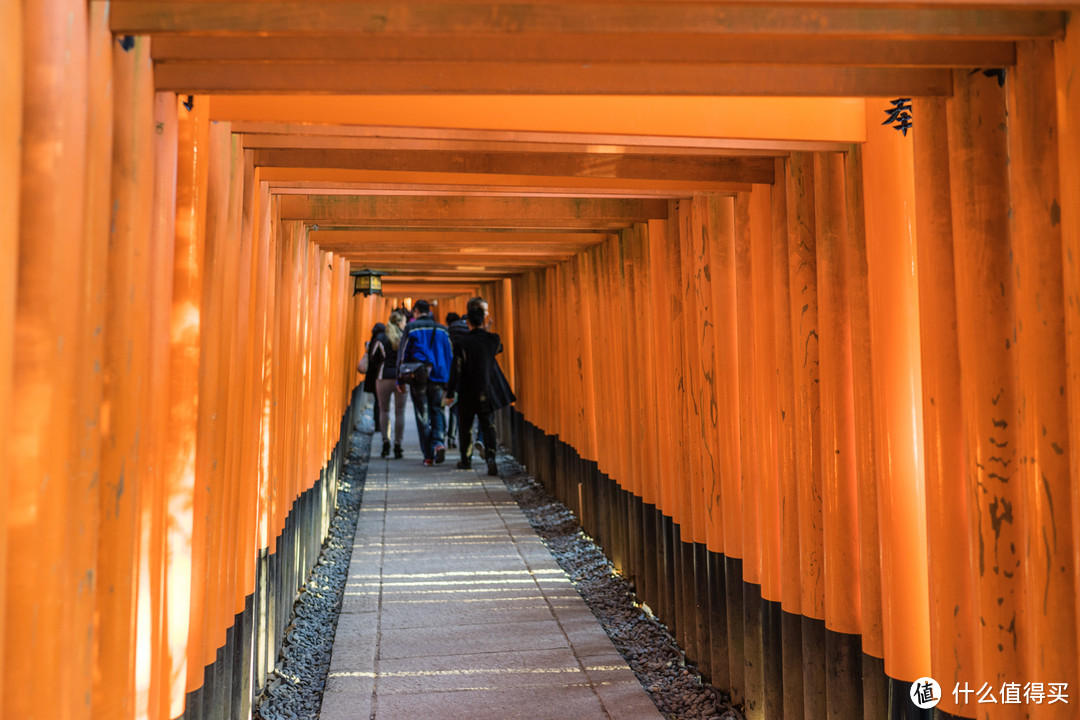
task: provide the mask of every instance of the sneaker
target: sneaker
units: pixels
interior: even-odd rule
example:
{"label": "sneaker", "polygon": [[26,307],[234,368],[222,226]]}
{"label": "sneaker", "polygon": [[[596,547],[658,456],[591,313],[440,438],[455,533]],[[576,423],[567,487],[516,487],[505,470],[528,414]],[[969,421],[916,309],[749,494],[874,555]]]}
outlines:
{"label": "sneaker", "polygon": [[429,458],[425,458],[423,461],[423,465],[426,466],[432,466],[435,464],[434,463],[433,459]]}
{"label": "sneaker", "polygon": [[380,457],[384,458],[388,458],[390,453],[390,442],[384,440],[382,446]]}
{"label": "sneaker", "polygon": [[454,449],[458,446],[455,440],[451,438],[448,438],[447,445],[448,449]]}
{"label": "sneaker", "polygon": [[484,457],[485,451],[484,444],[478,440],[474,442],[474,449],[479,457]]}
{"label": "sneaker", "polygon": [[393,450],[395,459],[403,459],[403,450],[400,444],[395,444]]}
{"label": "sneaker", "polygon": [[471,461],[466,459],[462,459],[457,462],[457,468],[467,470],[472,468]]}
{"label": "sneaker", "polygon": [[444,445],[440,444],[435,447],[435,457],[434,462],[438,464],[443,463],[445,459],[446,449]]}
{"label": "sneaker", "polygon": [[495,459],[489,459],[487,462],[487,474],[490,476],[496,476],[499,474],[497,465]]}

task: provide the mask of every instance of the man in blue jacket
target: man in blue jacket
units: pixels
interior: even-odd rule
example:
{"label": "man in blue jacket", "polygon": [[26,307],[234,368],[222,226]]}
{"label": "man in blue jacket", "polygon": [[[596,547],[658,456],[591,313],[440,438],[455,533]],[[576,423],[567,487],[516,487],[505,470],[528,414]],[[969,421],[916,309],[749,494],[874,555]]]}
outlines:
{"label": "man in blue jacket", "polygon": [[443,409],[443,402],[452,360],[452,346],[446,327],[436,322],[431,315],[429,302],[418,299],[413,308],[415,319],[409,324],[399,346],[398,361],[398,384],[402,383],[402,364],[420,362],[427,366],[427,378],[423,382],[415,381],[409,384],[425,466],[445,461],[445,415]]}

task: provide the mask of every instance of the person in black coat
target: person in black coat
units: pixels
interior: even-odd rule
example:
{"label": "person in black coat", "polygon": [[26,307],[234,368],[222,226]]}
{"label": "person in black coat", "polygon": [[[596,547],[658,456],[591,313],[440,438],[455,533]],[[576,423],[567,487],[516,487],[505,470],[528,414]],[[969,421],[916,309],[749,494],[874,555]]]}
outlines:
{"label": "person in black coat", "polygon": [[[453,346],[458,339],[469,332],[469,327],[467,321],[455,312],[448,312],[446,316],[446,325]],[[447,443],[449,449],[457,448],[458,424],[458,404],[454,401],[449,408],[449,420],[447,434]]]}
{"label": "person in black coat", "polygon": [[376,339],[385,330],[385,326],[383,322],[378,322],[373,325],[371,337],[366,345],[365,353],[368,353],[369,361],[368,371],[365,375],[363,385],[363,392],[370,393],[374,396],[374,405],[373,412],[376,432],[380,431],[380,414],[379,399],[376,390],[376,380],[378,376],[378,368],[372,366],[370,354]]}
{"label": "person in black coat", "polygon": [[470,331],[459,337],[454,344],[450,378],[447,386],[448,398],[456,396],[459,418],[459,447],[461,459],[456,466],[463,469],[470,468],[473,448],[472,425],[474,417],[478,417],[485,458],[489,475],[498,475],[495,459],[496,435],[490,391],[496,363],[495,356],[503,349],[499,335],[488,332],[485,328],[488,312],[488,303],[480,297],[469,300],[466,316]]}

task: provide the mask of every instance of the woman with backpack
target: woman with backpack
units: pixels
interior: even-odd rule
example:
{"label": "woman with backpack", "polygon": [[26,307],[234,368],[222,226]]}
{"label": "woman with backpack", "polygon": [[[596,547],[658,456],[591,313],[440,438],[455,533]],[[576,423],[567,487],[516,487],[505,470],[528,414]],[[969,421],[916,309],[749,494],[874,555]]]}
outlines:
{"label": "woman with backpack", "polygon": [[394,458],[399,459],[403,457],[402,444],[404,429],[404,416],[406,400],[406,392],[404,388],[397,388],[396,360],[405,325],[405,315],[396,309],[390,316],[384,331],[375,338],[369,350],[371,366],[370,370],[375,378],[375,389],[379,404],[380,426],[383,437],[381,457],[385,458],[389,457],[391,445],[389,415],[392,395],[394,404],[393,441]]}

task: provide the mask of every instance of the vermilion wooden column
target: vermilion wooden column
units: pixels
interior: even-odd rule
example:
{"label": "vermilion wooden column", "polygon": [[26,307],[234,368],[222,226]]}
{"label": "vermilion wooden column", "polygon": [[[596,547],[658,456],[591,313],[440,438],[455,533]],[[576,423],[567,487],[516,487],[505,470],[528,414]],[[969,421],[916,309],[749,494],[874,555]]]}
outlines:
{"label": "vermilion wooden column", "polygon": [[860,539],[851,325],[846,251],[848,247],[844,157],[841,153],[824,152],[815,155],[815,207],[820,346],[821,458],[823,497],[826,643],[826,699],[830,718],[859,718],[863,716],[862,696]]}
{"label": "vermilion wooden column", "polygon": [[[22,148],[23,64],[23,31],[21,3],[9,2],[0,7],[0,86],[7,88],[8,101],[0,108],[0,407],[12,407],[14,338],[19,232],[19,220]],[[0,508],[0,597],[7,598],[6,564],[7,560],[8,502]],[[0,467],[13,467],[10,451],[11,413],[2,413],[0,417]],[[0,615],[0,693],[4,693],[6,643],[5,620]],[[0,496],[8,497],[9,472],[0,473]]]}
{"label": "vermilion wooden column", "polygon": [[758,584],[760,578],[759,533],[758,476],[755,454],[759,449],[756,444],[753,393],[753,373],[756,360],[754,353],[753,330],[754,323],[753,302],[754,291],[751,268],[751,225],[749,193],[742,192],[734,198],[735,307],[738,397],[737,401],[741,487],[741,505],[738,509],[742,526],[741,554],[734,556],[743,560],[743,581]]}
{"label": "vermilion wooden column", "polygon": [[653,239],[646,223],[636,225],[640,240],[640,253],[641,305],[649,310],[642,313],[638,367],[648,381],[642,383],[643,401],[645,410],[644,429],[647,444],[643,471],[645,482],[642,492],[641,529],[644,557],[643,580],[639,585],[642,601],[656,605],[660,590],[661,546],[657,539],[657,523],[660,500],[660,476],[664,454],[661,438],[659,414],[660,402],[658,355],[655,347],[664,340],[656,335],[664,325],[655,293],[656,273],[653,261]]}
{"label": "vermilion wooden column", "polygon": [[[608,396],[615,418],[631,418],[631,396],[624,357],[628,347],[627,331],[623,323],[615,319],[624,316],[625,310],[632,307],[630,289],[623,260],[624,248],[623,232],[604,245],[603,264],[600,268],[607,282],[605,293],[608,343],[604,346],[621,354],[620,359],[612,363],[609,359],[610,377]],[[613,463],[613,479],[618,486],[633,493],[635,477],[633,455],[630,436],[631,432],[626,423],[614,423],[612,429],[613,451],[618,459]],[[621,541],[624,520],[614,507],[613,512],[621,540],[613,544],[612,553],[617,561],[615,566],[623,568],[627,561]],[[557,293],[550,293],[547,297],[548,302],[556,302]]]}
{"label": "vermilion wooden column", "polygon": [[[578,292],[580,307],[581,336],[580,355],[582,364],[583,410],[585,458],[598,458],[597,415],[597,405],[602,400],[598,395],[594,359],[596,338],[594,324],[594,299],[588,291],[593,285],[594,272],[591,263],[591,254],[582,252],[576,259],[580,281]],[[517,336],[513,331],[511,322],[505,324],[515,342]],[[505,291],[504,296],[509,297],[510,293]],[[507,342],[504,336],[503,342],[505,347]]]}
{"label": "vermilion wooden column", "polygon": [[757,440],[756,406],[753,396],[753,382],[756,362],[753,331],[754,323],[754,289],[751,262],[751,228],[750,193],[742,192],[737,194],[734,200],[736,297],[738,380],[739,447],[742,500],[742,555],[737,563],[728,563],[729,587],[735,582],[740,596],[734,604],[742,610],[736,618],[741,628],[742,645],[736,644],[736,652],[742,656],[744,701],[749,718],[762,718],[764,701],[763,652],[761,630],[760,579],[760,528],[759,477],[756,453],[762,452]]}
{"label": "vermilion wooden column", "polygon": [[751,266],[755,323],[753,329],[755,365],[753,370],[756,453],[755,460],[759,480],[760,594],[757,604],[760,608],[761,658],[760,679],[762,690],[760,713],[763,718],[781,717],[783,713],[782,568],[782,504],[778,470],[778,429],[780,418],[777,410],[779,378],[777,374],[776,323],[774,308],[773,246],[775,242],[773,223],[773,186],[753,185],[750,201],[751,235]]}
{"label": "vermilion wooden column", "polygon": [[230,593],[226,548],[228,514],[224,448],[228,424],[228,337],[231,317],[225,310],[236,281],[234,266],[230,261],[235,242],[228,232],[231,164],[228,124],[210,122],[207,147],[208,163],[204,280],[201,318],[200,373],[196,451],[196,488],[194,510],[196,526],[202,524],[203,532],[194,534],[194,558],[202,567],[202,575],[192,580],[192,642],[197,645],[189,671],[189,690],[203,685],[204,670],[216,660],[216,650],[222,643],[221,613]]}
{"label": "vermilion wooden column", "polygon": [[882,627],[881,548],[879,527],[873,404],[873,388],[867,251],[861,146],[853,145],[844,153],[845,197],[848,217],[845,255],[848,301],[850,316],[856,464],[858,499],[861,635],[863,659],[863,714],[867,717],[884,716],[887,712],[887,689],[883,670],[884,646]]}
{"label": "vermilion wooden column", "polygon": [[874,382],[873,404],[877,478],[879,527],[881,537],[884,657],[886,674],[897,682],[897,702],[909,702],[906,693],[912,681],[929,673],[929,602],[927,593],[925,499],[921,444],[921,415],[916,398],[921,397],[917,280],[914,269],[915,258],[913,157],[910,140],[889,126],[882,127],[876,114],[868,111],[867,128],[868,139],[863,151],[863,172],[869,299]]}
{"label": "vermilion wooden column", "polygon": [[689,368],[685,348],[688,341],[685,298],[685,283],[682,259],[684,251],[682,230],[679,220],[679,203],[673,200],[669,205],[668,241],[665,245],[664,264],[671,301],[670,305],[673,385],[671,394],[674,444],[672,450],[675,454],[676,461],[671,468],[673,506],[672,511],[673,525],[670,536],[672,544],[668,552],[672,564],[673,586],[673,608],[671,612],[676,640],[684,644],[691,623],[686,613],[688,602],[685,559],[694,532],[689,487],[692,474],[689,416]]}
{"label": "vermilion wooden column", "polygon": [[[681,531],[685,543],[692,535],[692,515],[689,511],[687,485],[691,470],[689,461],[687,397],[686,390],[688,386],[687,371],[685,360],[685,309],[681,261],[682,253],[680,228],[676,220],[668,225],[669,238],[665,246],[664,260],[671,300],[669,315],[672,329],[670,341],[673,349],[671,371],[674,383],[669,399],[673,405],[673,416],[674,444],[672,451],[678,454],[672,468],[672,495],[673,499],[672,518]],[[677,209],[673,208],[668,217],[678,218]]]}
{"label": "vermilion wooden column", "polygon": [[952,691],[958,682],[975,677],[973,642],[976,618],[972,611],[972,582],[976,560],[971,551],[972,526],[969,521],[969,487],[965,480],[964,419],[960,388],[961,368],[956,328],[957,310],[949,172],[949,149],[945,102],[941,99],[916,99],[913,110],[919,124],[914,136],[914,172],[921,181],[915,184],[918,261],[924,430],[926,461],[927,527],[930,612],[931,664],[933,675],[943,686],[942,709],[960,716],[974,717],[972,705],[957,703]]}
{"label": "vermilion wooden column", "polygon": [[[238,561],[242,575],[237,600],[237,612],[243,611],[247,597],[257,592],[256,575],[262,544],[259,537],[260,515],[260,484],[257,480],[260,461],[263,373],[263,356],[267,326],[266,317],[269,274],[269,257],[268,234],[262,231],[264,200],[259,179],[259,170],[255,168],[253,151],[245,150],[243,161],[243,191],[241,218],[241,237],[251,248],[246,260],[242,260],[243,271],[251,277],[247,302],[250,310],[249,333],[243,356],[240,382],[243,388],[242,407],[242,455],[238,463],[238,476],[241,480],[240,506],[241,510]],[[241,704],[241,715],[250,710],[251,681],[260,686],[261,678],[255,679],[248,675],[242,683],[243,697],[235,700]],[[336,357],[341,358],[339,368],[342,375],[356,366],[349,364],[343,347],[339,347]],[[338,317],[333,330],[334,335],[344,340],[345,330],[343,318]],[[339,386],[333,389],[340,393],[350,393],[352,388]],[[345,313],[345,298],[338,298],[341,314]],[[256,665],[253,651],[251,663]],[[241,642],[247,638],[237,636]],[[334,260],[344,266],[344,261]]]}
{"label": "vermilion wooden column", "polygon": [[[247,535],[241,531],[249,507],[241,503],[243,477],[239,470],[244,437],[243,389],[246,376],[243,360],[245,347],[249,341],[252,321],[250,308],[252,243],[250,234],[242,234],[244,223],[243,211],[246,168],[238,135],[229,134],[229,194],[227,236],[229,251],[226,273],[228,293],[225,298],[223,340],[227,353],[222,371],[227,383],[225,395],[227,425],[222,440],[224,446],[221,452],[224,484],[225,514],[223,545],[223,566],[227,575],[221,586],[218,635],[218,647],[224,646],[228,639],[226,631],[235,624],[237,616],[244,608],[244,567],[250,563],[247,551]],[[330,329],[325,321],[320,327],[326,332]],[[232,658],[226,658],[225,668],[229,667]],[[322,448],[317,446],[314,450],[321,455]]]}
{"label": "vermilion wooden column", "polygon": [[101,519],[98,572],[98,595],[101,674],[94,688],[95,711],[135,713],[134,677],[140,529],[143,492],[152,491],[148,469],[149,449],[149,319],[146,308],[149,293],[151,213],[154,181],[153,150],[153,94],[149,50],[143,38],[128,52],[114,52],[113,79],[115,96],[111,233],[109,240],[106,311],[101,469]]}
{"label": "vermilion wooden column", "polygon": [[0,713],[5,717],[31,717],[40,712],[41,699],[47,698],[57,715],[75,717],[88,713],[87,681],[75,677],[75,665],[88,656],[91,628],[72,626],[77,617],[86,615],[74,609],[94,601],[83,569],[73,562],[74,528],[68,529],[79,493],[73,464],[75,408],[79,405],[77,379],[81,310],[71,297],[71,289],[81,287],[85,242],[85,217],[87,130],[87,4],[70,0],[47,0],[23,4],[23,128],[18,218],[19,238],[12,368],[14,384],[6,414],[19,420],[12,424],[8,457],[7,542],[12,551],[7,558],[6,617],[16,621],[7,624],[4,651],[4,689]]}
{"label": "vermilion wooden column", "polygon": [[140,673],[150,670],[145,687],[147,716],[155,719],[169,717],[169,659],[167,599],[168,467],[166,460],[169,434],[169,393],[171,349],[170,325],[171,321],[176,233],[178,135],[177,101],[173,93],[156,93],[154,101],[154,192],[152,213],[150,326],[152,335],[151,344],[149,387],[154,403],[151,409],[150,428],[152,491],[148,494],[150,501],[151,530],[147,543],[149,582],[148,609],[140,596],[140,620],[147,612],[149,628],[140,621],[139,634],[149,633],[149,655],[145,657],[142,643],[137,650],[137,668]]}
{"label": "vermilion wooden column", "polygon": [[496,296],[500,321],[498,321],[498,330],[502,339],[504,350],[502,355],[498,358],[501,367],[511,387],[516,387],[515,361],[516,355],[516,329],[513,322],[515,302],[513,292],[513,284],[510,278],[506,278],[500,281]]}
{"label": "vermilion wooden column", "polygon": [[719,554],[710,568],[710,582],[714,591],[713,660],[717,676],[722,679],[726,676],[735,702],[742,702],[745,696],[744,620],[743,616],[741,560],[744,540],[742,508],[743,499],[740,428],[738,292],[737,277],[738,267],[735,201],[733,197],[709,195],[711,285],[712,289],[717,378],[715,383],[720,477],[718,507],[723,521],[715,525],[710,549]]}
{"label": "vermilion wooden column", "polygon": [[738,343],[736,271],[735,221],[733,197],[710,197],[709,217],[712,224],[709,234],[712,299],[717,375],[715,387],[718,412],[720,496],[718,503],[722,520],[714,525],[714,536],[710,538],[710,549],[733,558],[742,558],[742,503],[739,425],[738,364]]}
{"label": "vermilion wooden column", "polygon": [[714,299],[711,283],[711,243],[708,236],[712,231],[709,197],[698,196],[691,199],[681,211],[687,245],[687,311],[689,337],[694,338],[687,347],[692,370],[689,377],[692,396],[691,409],[695,440],[697,445],[693,494],[694,512],[694,533],[693,538],[695,658],[705,675],[712,675],[711,632],[709,617],[709,587],[707,547],[711,531],[721,509],[716,499],[719,494],[719,461],[717,424],[720,415],[716,406],[715,333],[712,304]]}
{"label": "vermilion wooden column", "polygon": [[819,662],[825,651],[824,625],[824,546],[822,508],[823,495],[820,452],[819,342],[814,200],[814,162],[812,154],[793,152],[789,159],[787,175],[791,317],[794,369],[796,464],[799,515],[801,602],[803,638],[804,709],[808,716],[824,716],[826,712],[824,665]]}
{"label": "vermilion wooden column", "polygon": [[[651,409],[647,397],[651,383],[643,383],[633,375],[644,371],[643,363],[635,360],[647,343],[643,322],[632,322],[628,324],[630,344],[626,358],[630,375],[630,384],[634,391],[634,403],[639,421],[632,425],[636,456],[635,470],[637,475],[635,493],[638,500],[652,493],[645,488],[654,479],[649,475],[650,457],[655,450],[655,435],[649,434],[647,418]],[[632,280],[632,301],[635,315],[647,314],[649,306],[646,281],[647,258],[646,230],[641,223],[632,226],[628,233],[630,239],[628,265]],[[639,533],[641,528],[636,521],[631,526],[632,532]]]}
{"label": "vermilion wooden column", "polygon": [[[271,198],[266,182],[261,182],[259,189],[262,212],[260,226],[260,253],[266,257],[259,260],[266,263],[264,310],[264,338],[261,355],[261,382],[258,395],[260,405],[258,478],[259,492],[258,538],[260,551],[272,552],[276,542],[272,528],[275,503],[274,484],[271,467],[273,452],[271,437],[274,426],[272,408],[277,371],[273,365],[279,351],[276,335],[276,321],[279,268],[277,263],[279,242],[277,240],[280,222],[274,210],[279,200]],[[350,326],[351,339],[359,345],[357,298],[350,296],[354,322]],[[260,659],[268,665],[256,665],[260,668],[272,667],[273,658],[269,657],[270,649],[262,645],[266,638],[260,635],[258,649],[264,653]],[[355,368],[359,360],[359,350],[355,362],[349,357],[350,379],[358,380]]]}
{"label": "vermilion wooden column", "polygon": [[[675,348],[671,336],[672,331],[670,278],[666,270],[666,247],[671,241],[667,234],[669,225],[668,220],[649,220],[648,225],[651,304],[657,310],[651,346],[655,352],[654,365],[655,369],[656,397],[664,399],[656,407],[658,452],[662,458],[673,458],[676,451],[674,408],[667,400],[673,397],[675,380],[673,368]],[[666,462],[657,476],[656,512],[657,577],[656,612],[669,623],[673,623],[673,573],[668,532],[673,514],[673,483],[676,476],[675,462]]]}
{"label": "vermilion wooden column", "polygon": [[[652,240],[647,224],[638,224],[636,228],[640,245],[638,258],[640,285],[639,302],[642,309],[639,345],[635,353],[639,358],[638,363],[639,370],[648,381],[642,383],[642,401],[645,415],[643,426],[646,448],[643,472],[645,481],[642,490],[642,501],[648,505],[657,506],[659,502],[659,477],[662,465],[662,448],[659,443],[660,437],[658,415],[660,398],[659,391],[657,355],[654,348],[661,341],[656,332],[665,326],[663,315],[655,300],[655,269],[652,258]],[[652,538],[646,538],[646,552],[656,554]]]}
{"label": "vermilion wooden column", "polygon": [[[70,520],[70,528],[82,541],[72,546],[73,570],[87,577],[101,578],[98,572],[99,547],[96,540],[100,524],[102,436],[104,430],[102,412],[107,407],[102,401],[107,335],[106,307],[108,294],[107,271],[113,206],[110,195],[113,166],[113,37],[108,25],[108,4],[93,3],[89,6],[87,157],[85,220],[86,250],[82,266],[81,285],[71,297],[80,309],[76,387],[80,388],[73,409],[74,435],[73,472],[74,479],[68,500],[75,511]],[[91,693],[94,689],[83,668],[98,665],[101,634],[94,634],[84,656],[70,670],[67,681]],[[96,583],[84,583],[79,593],[89,595],[92,601],[73,603],[75,628],[93,628],[94,624]],[[100,624],[116,622],[110,618]]]}
{"label": "vermilion wooden column", "polygon": [[802,717],[804,713],[800,615],[801,611],[801,555],[799,533],[799,501],[796,454],[793,330],[791,308],[787,177],[789,173],[788,161],[777,158],[772,207],[772,233],[773,237],[771,263],[773,278],[773,309],[775,325],[777,396],[776,411],[779,415],[777,445],[778,455],[777,474],[782,503],[781,512],[781,572],[783,717]]}
{"label": "vermilion wooden column", "polygon": [[[1027,559],[1024,496],[1017,482],[1018,453],[1015,332],[1014,273],[1010,260],[1011,252],[1005,91],[994,79],[954,71],[954,94],[948,103],[950,174],[962,399],[965,419],[966,473],[975,521],[974,590],[976,626],[975,647],[977,680],[1001,686],[1003,682],[1017,681],[1024,676],[1025,597],[1021,564]],[[1002,705],[999,711],[1002,718],[1023,717],[1024,708]]]}
{"label": "vermilion wooden column", "polygon": [[778,385],[776,361],[775,315],[773,307],[774,282],[772,264],[773,243],[772,208],[773,194],[771,185],[755,185],[750,197],[751,238],[750,261],[753,289],[753,337],[755,364],[753,370],[753,398],[756,423],[756,451],[754,459],[759,481],[760,586],[763,599],[780,603],[782,562],[781,545],[781,498],[777,467],[779,459],[777,447],[778,431],[777,395]]}
{"label": "vermilion wooden column", "polygon": [[819,343],[815,240],[813,155],[794,152],[788,162],[787,191],[792,340],[795,375],[796,470],[799,492],[801,566],[801,611],[804,616],[819,619],[824,618],[824,597],[821,507],[819,440],[819,428],[814,419],[818,413],[818,365]]}
{"label": "vermilion wooden column", "polygon": [[692,520],[692,532],[683,531],[683,541],[705,544],[706,540],[707,501],[706,486],[711,485],[716,474],[713,464],[717,456],[711,440],[715,430],[712,414],[714,395],[712,380],[715,376],[714,359],[713,324],[711,317],[711,298],[706,299],[706,294],[711,294],[711,283],[704,273],[710,264],[704,225],[706,219],[700,205],[704,199],[692,198],[679,202],[679,230],[682,249],[681,258],[684,331],[687,341],[682,348],[686,371],[685,380],[688,422],[687,429],[690,473],[682,479],[687,484],[689,509]]}
{"label": "vermilion wooden column", "polygon": [[667,236],[668,220],[650,220],[648,226],[650,241],[650,261],[653,305],[657,310],[657,322],[654,326],[655,335],[657,396],[666,400],[658,405],[658,443],[664,457],[671,459],[658,478],[659,483],[657,504],[663,515],[674,517],[674,478],[676,474],[676,458],[675,418],[673,404],[675,375],[674,370],[676,348],[672,334],[672,295],[674,291],[670,285],[670,276],[666,270],[666,249],[672,240]]}
{"label": "vermilion wooden column", "polygon": [[[567,340],[567,356],[562,358],[566,364],[566,378],[571,399],[568,407],[571,426],[570,443],[586,458],[585,450],[591,445],[589,423],[595,420],[591,394],[585,391],[592,376],[592,358],[585,359],[585,341],[583,329],[585,325],[584,297],[581,292],[584,282],[583,257],[577,256],[561,266],[567,274],[566,301],[558,311],[565,313],[566,319],[563,326]],[[592,347],[591,342],[588,346],[591,353]]]}
{"label": "vermilion wooden column", "polygon": [[[1074,81],[1075,68],[1080,67],[1080,25],[1075,14],[1071,18],[1064,39],[1057,41],[1054,48],[1058,130],[1058,151],[1060,183],[1061,229],[1063,248],[1062,259],[1066,325],[1067,391],[1070,419],[1070,463],[1073,468],[1080,467],[1080,423],[1074,420],[1080,417],[1080,212],[1075,208],[1080,208],[1080,166],[1073,160],[1080,155],[1080,88]],[[1074,579],[1080,577],[1080,485],[1073,480],[1071,497],[1074,558],[1073,565]],[[1076,611],[1080,616],[1080,595],[1078,595]],[[1080,636],[1076,644],[1080,648]]]}
{"label": "vermilion wooden column", "polygon": [[205,526],[194,516],[196,445],[204,303],[202,297],[204,274],[207,123],[208,100],[204,97],[194,97],[192,108],[178,107],[177,217],[171,326],[169,413],[170,432],[166,446],[167,502],[169,521],[167,537],[168,565],[166,584],[169,663],[169,712],[173,718],[184,711],[186,693],[198,687],[202,682],[201,645],[189,641],[201,626],[201,605],[193,606],[194,586],[203,582],[205,567],[195,550],[196,537],[200,543],[205,535]]}
{"label": "vermilion wooden column", "polygon": [[[1018,456],[1024,460],[1014,471],[1024,489],[1020,499],[1025,509],[1026,561],[1022,562],[1030,622],[1025,663],[1027,678],[1059,677],[1073,686],[1079,682],[1077,646],[1060,638],[1076,636],[1076,581],[1072,560],[1079,548],[1073,541],[1072,487],[1076,471],[1070,464],[1068,399],[1062,392],[1067,383],[1060,194],[1058,180],[1056,91],[1053,46],[1048,40],[1018,43],[1016,68],[1008,83],[1009,159],[1013,273],[1016,281],[1016,364],[1018,380]],[[1045,716],[1065,718],[1072,712],[1055,703]]]}

